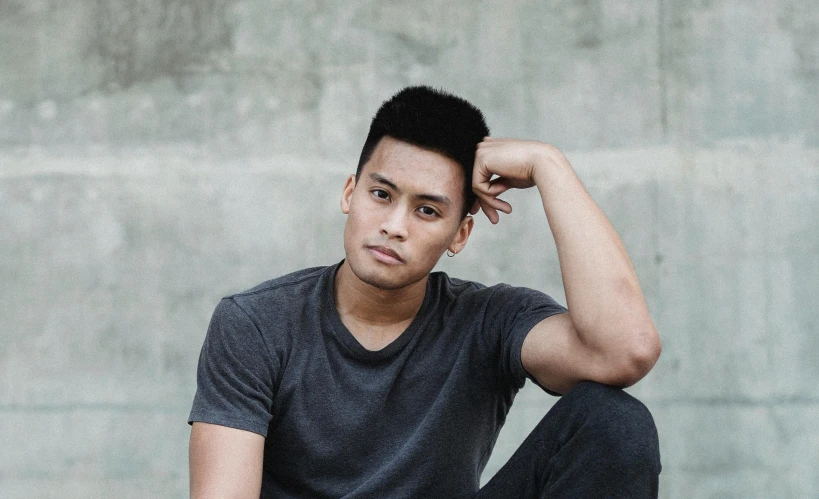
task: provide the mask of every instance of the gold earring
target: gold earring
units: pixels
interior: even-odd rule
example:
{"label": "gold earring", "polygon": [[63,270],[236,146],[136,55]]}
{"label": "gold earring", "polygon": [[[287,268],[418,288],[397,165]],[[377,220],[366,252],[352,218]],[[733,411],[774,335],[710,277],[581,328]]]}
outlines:
{"label": "gold earring", "polygon": [[448,257],[453,257],[458,253],[454,253],[447,249],[446,253]]}

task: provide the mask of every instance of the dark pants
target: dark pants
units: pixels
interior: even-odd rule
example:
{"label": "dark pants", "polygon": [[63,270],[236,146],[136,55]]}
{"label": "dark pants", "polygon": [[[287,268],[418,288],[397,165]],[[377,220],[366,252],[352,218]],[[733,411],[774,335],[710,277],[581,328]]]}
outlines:
{"label": "dark pants", "polygon": [[480,499],[513,498],[656,498],[658,494],[658,476],[661,469],[657,431],[651,414],[643,404],[622,390],[591,382],[581,382],[557,402],[504,466],[475,496]]}

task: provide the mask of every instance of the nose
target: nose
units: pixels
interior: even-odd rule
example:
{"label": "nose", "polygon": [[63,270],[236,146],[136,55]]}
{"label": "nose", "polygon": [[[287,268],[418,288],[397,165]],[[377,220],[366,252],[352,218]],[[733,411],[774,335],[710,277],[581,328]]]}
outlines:
{"label": "nose", "polygon": [[391,239],[405,240],[408,234],[406,214],[403,209],[397,208],[390,210],[385,219],[383,219],[380,229],[382,234]]}

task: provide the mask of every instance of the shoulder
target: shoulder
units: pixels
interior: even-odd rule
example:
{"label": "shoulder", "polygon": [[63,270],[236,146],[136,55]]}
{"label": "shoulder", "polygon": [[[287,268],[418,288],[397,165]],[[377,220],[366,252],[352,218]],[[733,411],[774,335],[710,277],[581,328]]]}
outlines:
{"label": "shoulder", "polygon": [[474,300],[491,302],[510,303],[536,301],[555,302],[550,296],[538,290],[504,283],[499,283],[488,286],[478,282],[451,277],[443,272],[433,272],[429,275],[433,286],[443,295],[460,300]]}
{"label": "shoulder", "polygon": [[225,298],[238,299],[244,299],[260,295],[274,293],[278,290],[289,287],[318,280],[325,272],[337,266],[319,266],[300,270],[272,279],[263,282],[247,290],[227,296]]}
{"label": "shoulder", "polygon": [[450,277],[442,272],[432,273],[433,283],[438,289],[442,306],[457,315],[462,313],[479,320],[484,327],[508,330],[512,327],[526,329],[538,321],[553,315],[566,312],[566,308],[542,291],[530,288],[500,283],[489,286],[479,283]]}
{"label": "shoulder", "polygon": [[524,305],[527,303],[542,303],[557,304],[553,298],[547,294],[539,290],[531,288],[511,285],[504,283],[500,283],[494,285],[489,288],[492,293],[492,300],[501,304],[513,304]]}
{"label": "shoulder", "polygon": [[333,270],[337,266],[323,266],[304,269],[287,274],[283,276],[265,281],[247,290],[226,296],[225,299],[233,300],[237,302],[246,303],[275,296],[284,293],[290,294],[301,289],[309,289],[316,286],[324,275]]}
{"label": "shoulder", "polygon": [[491,295],[492,291],[483,284],[476,282],[452,277],[443,272],[432,272],[429,278],[430,288],[437,297],[441,300],[442,304],[461,304],[475,302],[479,302],[486,299]]}
{"label": "shoulder", "polygon": [[282,307],[301,306],[320,299],[323,286],[331,281],[332,273],[337,266],[330,266],[314,267],[300,270],[263,282],[245,291],[225,296],[220,304],[221,308],[235,309],[236,306],[252,318],[267,315],[272,312],[284,310]]}
{"label": "shoulder", "polygon": [[486,288],[486,286],[477,282],[452,277],[441,271],[431,272],[429,276],[430,281],[434,287],[458,295],[465,292],[472,292]]}
{"label": "shoulder", "polygon": [[266,281],[245,291],[226,296],[220,300],[212,314],[205,346],[211,349],[248,352],[252,350],[260,354],[267,352],[278,352],[289,347],[292,338],[321,316],[317,311],[321,306],[322,298],[335,266],[308,268]]}
{"label": "shoulder", "polygon": [[451,311],[460,310],[472,315],[478,314],[484,317],[486,314],[511,313],[537,305],[558,306],[551,297],[537,290],[501,283],[488,286],[478,282],[451,277],[443,272],[435,272],[430,274],[431,289],[440,306]]}

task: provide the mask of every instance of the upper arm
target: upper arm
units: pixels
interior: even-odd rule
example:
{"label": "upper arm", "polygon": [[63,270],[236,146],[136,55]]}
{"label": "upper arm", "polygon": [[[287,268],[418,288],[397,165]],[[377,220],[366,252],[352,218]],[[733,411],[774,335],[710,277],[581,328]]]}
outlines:
{"label": "upper arm", "polygon": [[255,433],[223,426],[199,422],[194,422],[192,426],[189,450],[190,482],[190,496],[195,499],[224,498],[259,498],[261,489],[263,455],[265,438]]}
{"label": "upper arm", "polygon": [[538,381],[540,385],[558,393],[565,393],[580,381],[588,380],[616,386],[628,386],[635,383],[645,375],[656,360],[656,356],[646,355],[647,360],[635,349],[628,349],[630,344],[626,339],[614,342],[623,348],[602,350],[583,342],[568,313],[562,313],[542,320],[534,326],[524,340],[521,349],[521,361],[525,370]]}
{"label": "upper arm", "polygon": [[249,431],[265,436],[271,419],[274,396],[277,389],[276,372],[279,360],[269,351],[261,333],[249,316],[231,299],[223,299],[214,312],[201,352],[197,369],[197,387],[188,421],[211,423]]}

